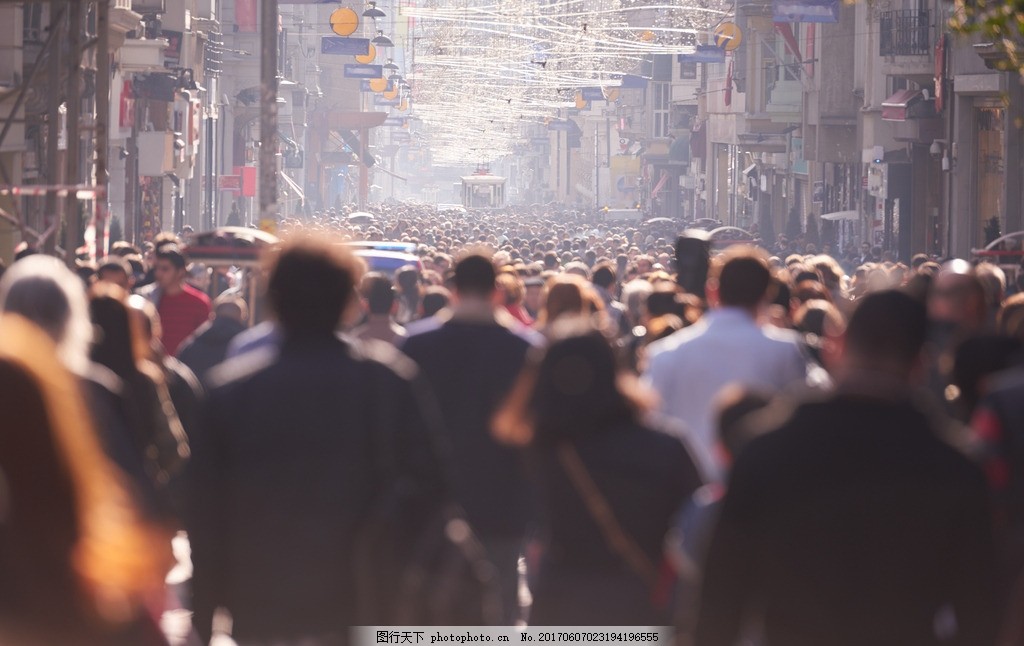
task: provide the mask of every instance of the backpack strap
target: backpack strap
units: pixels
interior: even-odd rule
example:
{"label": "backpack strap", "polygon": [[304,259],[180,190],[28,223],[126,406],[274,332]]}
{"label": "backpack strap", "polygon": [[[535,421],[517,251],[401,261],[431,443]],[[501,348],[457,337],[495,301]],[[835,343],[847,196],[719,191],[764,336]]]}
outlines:
{"label": "backpack strap", "polygon": [[609,503],[599,490],[573,444],[566,442],[559,445],[558,454],[560,461],[572,484],[583,500],[592,518],[601,530],[607,546],[624,560],[634,572],[652,587],[659,581],[659,572],[647,555],[624,529],[617,519]]}

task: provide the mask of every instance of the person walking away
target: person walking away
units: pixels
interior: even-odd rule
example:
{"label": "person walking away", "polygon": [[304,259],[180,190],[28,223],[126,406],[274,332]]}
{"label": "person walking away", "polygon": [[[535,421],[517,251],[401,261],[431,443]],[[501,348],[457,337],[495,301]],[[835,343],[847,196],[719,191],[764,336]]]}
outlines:
{"label": "person walking away", "polygon": [[545,353],[532,356],[508,403],[495,419],[495,433],[504,441],[517,445],[528,444],[535,464],[547,543],[533,590],[530,625],[670,625],[671,575],[662,558],[662,547],[674,514],[703,481],[702,471],[681,438],[653,429],[640,421],[643,407],[635,378],[630,383],[619,373],[613,348],[589,319],[581,317],[557,321],[550,332],[552,343]]}
{"label": "person walking away", "polygon": [[986,486],[982,471],[941,438],[940,420],[917,403],[913,390],[920,385],[927,324],[925,306],[908,295],[892,290],[866,295],[852,315],[846,333],[834,395],[799,405],[788,419],[749,443],[735,462],[707,555],[695,641],[698,646],[733,645],[746,627],[761,625],[766,642],[791,646],[850,645],[897,646],[953,643],[976,646],[993,644],[999,620],[995,600],[995,557]]}
{"label": "person walking away", "polygon": [[221,296],[214,301],[212,318],[202,325],[178,347],[178,359],[190,368],[205,387],[209,385],[208,381],[210,370],[225,360],[229,345],[234,338],[247,329],[248,308],[244,300],[235,296]]}
{"label": "person walking away", "polygon": [[[283,336],[279,347],[247,353],[216,368],[210,378],[213,386],[202,409],[189,476],[190,489],[187,527],[192,550],[194,626],[204,640],[209,641],[214,610],[223,606],[233,617],[233,638],[241,645],[284,642],[346,645],[349,627],[360,621],[357,613],[364,591],[356,588],[356,544],[361,530],[378,511],[374,506],[399,483],[418,500],[415,508],[425,514],[442,502],[447,489],[424,407],[414,386],[415,366],[381,343],[361,348],[336,336],[343,313],[352,302],[361,269],[359,261],[343,248],[326,241],[298,240],[281,249],[268,282],[268,298]],[[382,457],[378,446],[382,437],[389,437],[393,453]],[[382,406],[392,425],[382,429]],[[377,467],[388,462],[390,474]]]}
{"label": "person walking away", "polygon": [[492,417],[509,392],[534,342],[502,309],[495,307],[496,271],[489,257],[472,253],[457,263],[453,277],[455,306],[435,316],[433,328],[407,338],[399,348],[416,362],[431,385],[440,407],[450,447],[454,498],[464,509],[471,525],[478,534],[499,574],[506,625],[514,625],[519,613],[518,592],[518,561],[529,522],[533,515],[531,498],[520,451],[496,442],[489,431]]}
{"label": "person walking away", "polygon": [[396,307],[394,287],[388,277],[377,272],[370,272],[363,277],[359,290],[363,308],[366,314],[366,321],[352,331],[353,337],[361,339],[374,339],[395,345],[408,335],[406,330],[395,323],[393,318]]}
{"label": "person walking away", "polygon": [[765,305],[772,300],[772,282],[765,254],[751,247],[733,247],[712,264],[707,287],[708,298],[712,309],[695,324],[649,346],[647,350],[648,361],[645,377],[660,397],[660,412],[685,424],[695,435],[706,453],[714,448],[713,401],[724,386],[734,384],[767,393],[771,393],[806,383],[810,359],[803,350],[799,336],[795,332],[760,324],[758,318]]}

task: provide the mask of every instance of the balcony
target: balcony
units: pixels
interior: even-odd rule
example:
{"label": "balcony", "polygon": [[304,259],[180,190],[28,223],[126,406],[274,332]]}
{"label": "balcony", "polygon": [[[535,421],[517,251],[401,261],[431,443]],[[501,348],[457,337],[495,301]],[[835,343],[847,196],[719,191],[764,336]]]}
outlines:
{"label": "balcony", "polygon": [[899,10],[882,12],[880,16],[880,45],[879,54],[884,57],[899,56],[928,56],[931,52],[931,32],[930,15],[928,11]]}

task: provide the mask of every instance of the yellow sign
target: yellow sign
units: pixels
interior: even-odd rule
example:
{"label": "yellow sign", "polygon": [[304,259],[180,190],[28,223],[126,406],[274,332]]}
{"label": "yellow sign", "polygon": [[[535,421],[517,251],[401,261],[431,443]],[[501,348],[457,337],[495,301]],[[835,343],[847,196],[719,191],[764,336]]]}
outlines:
{"label": "yellow sign", "polygon": [[575,102],[576,108],[581,110],[586,109],[588,105],[588,101],[583,98],[582,92],[576,92]]}
{"label": "yellow sign", "polygon": [[373,79],[369,81],[369,86],[372,91],[377,92],[386,92],[388,83],[387,79],[381,78],[377,79]]}
{"label": "yellow sign", "polygon": [[[398,111],[403,112],[407,111],[409,106],[407,99],[402,99],[401,103],[397,108]],[[409,128],[408,122],[404,122],[402,126],[404,128]]]}
{"label": "yellow sign", "polygon": [[354,57],[356,61],[361,64],[371,64],[375,60],[376,54],[376,49],[372,42],[369,46],[368,55],[358,55]]}
{"label": "yellow sign", "polygon": [[396,85],[392,90],[388,91],[384,91],[382,94],[383,98],[389,100],[393,100],[398,98],[399,93],[399,89]]}
{"label": "yellow sign", "polygon": [[347,37],[354,33],[358,27],[359,21],[359,17],[352,8],[342,7],[332,12],[329,19],[331,28],[334,33],[340,36]]}
{"label": "yellow sign", "polygon": [[607,102],[613,102],[617,101],[620,95],[620,91],[619,88],[609,87],[602,88],[602,92]]}
{"label": "yellow sign", "polygon": [[742,31],[735,23],[727,22],[723,22],[716,27],[713,32],[713,39],[715,45],[727,51],[732,51],[737,49],[742,42]]}

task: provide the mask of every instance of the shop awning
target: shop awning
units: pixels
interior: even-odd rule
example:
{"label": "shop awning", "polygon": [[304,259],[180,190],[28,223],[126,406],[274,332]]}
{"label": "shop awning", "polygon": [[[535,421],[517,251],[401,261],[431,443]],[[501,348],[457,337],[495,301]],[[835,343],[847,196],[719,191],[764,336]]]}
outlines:
{"label": "shop awning", "polygon": [[854,210],[849,210],[847,211],[842,211],[829,213],[821,215],[822,220],[838,221],[847,220],[858,220],[860,217],[859,212]]}
{"label": "shop awning", "polygon": [[921,90],[904,89],[897,92],[882,102],[882,119],[890,121],[904,121],[911,119],[934,118],[936,115],[933,100],[926,100]]}

